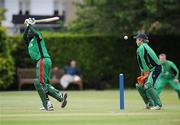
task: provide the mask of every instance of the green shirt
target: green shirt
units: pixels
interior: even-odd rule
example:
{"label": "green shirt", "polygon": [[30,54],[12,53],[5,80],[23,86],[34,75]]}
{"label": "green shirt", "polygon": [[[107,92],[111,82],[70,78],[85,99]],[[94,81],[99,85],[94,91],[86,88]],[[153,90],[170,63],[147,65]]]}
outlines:
{"label": "green shirt", "polygon": [[31,41],[29,43],[28,48],[28,52],[30,56],[33,60],[38,60],[42,57],[46,58],[50,57],[47,51],[44,40],[41,33],[38,32],[38,36],[35,35],[33,39],[31,39]]}
{"label": "green shirt", "polygon": [[[25,43],[28,49],[28,52],[30,56],[33,60],[39,60],[41,58],[48,58],[50,57],[47,51],[43,37],[41,33],[36,31],[30,24],[25,30],[23,37],[24,37]],[[33,32],[34,36],[32,39],[29,39],[28,34],[29,31]]]}
{"label": "green shirt", "polygon": [[170,79],[174,78],[178,79],[179,75],[179,71],[175,64],[171,61],[167,60],[163,63],[162,64],[163,68],[162,77],[167,78],[165,79]]}
{"label": "green shirt", "polygon": [[144,43],[140,45],[137,49],[137,56],[138,64],[142,73],[144,72],[151,71],[152,71],[152,69],[156,66],[161,65],[159,60],[156,54],[155,53],[150,47],[147,43]]}

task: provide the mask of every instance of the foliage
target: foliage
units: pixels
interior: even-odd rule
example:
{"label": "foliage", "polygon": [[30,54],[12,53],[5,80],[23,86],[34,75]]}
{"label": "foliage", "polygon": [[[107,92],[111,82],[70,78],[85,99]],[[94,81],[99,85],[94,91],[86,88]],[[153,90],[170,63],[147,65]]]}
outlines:
{"label": "foliage", "polygon": [[146,18],[144,26],[146,31],[155,34],[165,34],[163,35],[170,34],[180,34],[180,1],[178,0],[155,0],[157,1],[151,0],[146,0],[145,2],[145,6],[147,10],[147,17],[149,18]]}
{"label": "foliage", "polygon": [[6,88],[13,82],[14,68],[14,63],[12,58],[10,54],[11,52],[11,48],[6,35],[5,30],[6,32],[5,28],[1,27],[0,28],[0,75],[1,73],[0,82],[0,89],[2,89]]}
{"label": "foliage", "polygon": [[[125,87],[134,87],[139,71],[136,60],[136,47],[135,43],[133,39],[129,39],[126,41],[121,38],[116,36],[106,35],[99,35],[67,34],[61,34],[55,33],[55,34],[44,32],[44,36],[46,44],[48,51],[52,58],[53,66],[64,67],[68,65],[69,60],[73,59],[77,60],[80,67],[85,85],[86,88],[95,88],[99,89],[108,88],[118,88],[118,77],[119,73],[125,73],[126,81]],[[157,54],[163,53],[167,53],[169,59],[174,61],[177,66],[180,67],[180,55],[175,54],[178,52],[180,47],[179,36],[149,36],[150,40],[150,44]],[[31,68],[35,67],[35,62],[32,61],[27,53],[27,51],[22,39],[19,35],[18,37],[12,37],[10,41],[15,41],[11,44],[16,48],[13,52],[13,57],[16,63],[16,67],[31,67]]]}
{"label": "foliage", "polygon": [[4,16],[3,15],[5,11],[4,9],[0,8],[0,24],[1,26],[1,21],[2,21]]}
{"label": "foliage", "polygon": [[[139,0],[137,1],[131,0],[124,2],[124,0],[84,0],[84,2],[82,3],[78,3],[77,6],[77,14],[79,18],[73,22],[72,23],[69,29],[72,32],[94,33],[98,33],[118,35],[127,35],[131,35],[137,32],[137,31],[146,32],[157,34],[162,34],[165,29],[168,31],[163,34],[172,34],[176,33],[180,34],[180,1],[178,0]],[[155,27],[157,26],[154,24],[159,24],[160,26]]]}
{"label": "foliage", "polygon": [[[83,79],[85,83],[85,88],[96,88],[96,84],[101,86],[102,82],[104,87],[112,88],[118,86],[117,81],[119,72],[123,72],[127,74],[126,76],[127,80],[132,82],[135,79],[136,75],[132,76],[127,72],[133,72],[136,68],[135,55],[134,50],[135,52],[135,46],[131,46],[132,42],[126,42],[118,37],[113,36],[91,35],[75,35],[67,34],[63,35],[59,34],[49,34],[45,33],[45,39],[47,48],[50,54],[53,61],[53,66],[63,67],[67,66],[69,61],[74,58],[78,63],[82,72]],[[36,63],[32,61],[28,55],[22,39],[19,37],[13,37],[12,40],[19,44],[16,51],[13,52],[14,58],[16,62],[16,67],[34,67]],[[134,62],[131,67],[127,66],[128,62]],[[126,86],[133,86],[131,84]],[[129,53],[125,52],[129,51]]]}
{"label": "foliage", "polygon": [[5,57],[0,57],[0,66],[1,64],[0,71],[1,76],[0,79],[0,89],[3,89],[7,88],[11,83],[12,85],[13,80],[14,76],[13,78],[14,73],[14,69],[13,62],[12,58],[8,57],[9,58]]}

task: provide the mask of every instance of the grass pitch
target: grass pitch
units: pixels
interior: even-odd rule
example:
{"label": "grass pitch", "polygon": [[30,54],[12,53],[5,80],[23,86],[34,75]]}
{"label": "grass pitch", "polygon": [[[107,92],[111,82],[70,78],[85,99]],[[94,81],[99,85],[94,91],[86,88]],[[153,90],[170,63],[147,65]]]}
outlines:
{"label": "grass pitch", "polygon": [[65,109],[61,109],[59,103],[55,100],[51,98],[51,100],[54,105],[54,111],[48,112],[44,111],[40,111],[39,108],[41,105],[39,97],[36,91],[0,92],[0,125],[136,125],[134,124],[141,125],[180,125],[180,101],[177,97],[176,93],[173,91],[167,90],[162,93],[161,97],[163,104],[163,110],[157,111],[147,110],[143,109],[143,104],[142,100],[136,90],[125,90],[125,110],[120,112],[119,107],[119,91],[76,91],[68,92],[68,104]]}

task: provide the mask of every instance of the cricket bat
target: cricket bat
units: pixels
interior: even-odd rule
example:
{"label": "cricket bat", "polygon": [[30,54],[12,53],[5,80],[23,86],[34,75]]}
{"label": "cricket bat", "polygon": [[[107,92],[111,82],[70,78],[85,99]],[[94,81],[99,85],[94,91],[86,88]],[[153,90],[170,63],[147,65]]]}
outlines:
{"label": "cricket bat", "polygon": [[35,18],[35,23],[44,23],[56,21],[60,19],[59,17],[53,17],[51,18],[42,19],[36,20]]}

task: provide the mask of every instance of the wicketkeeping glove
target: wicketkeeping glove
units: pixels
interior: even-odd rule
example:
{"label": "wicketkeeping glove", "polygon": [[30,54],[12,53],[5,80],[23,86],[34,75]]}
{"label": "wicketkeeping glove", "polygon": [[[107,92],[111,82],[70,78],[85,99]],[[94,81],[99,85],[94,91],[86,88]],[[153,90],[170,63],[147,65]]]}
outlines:
{"label": "wicketkeeping glove", "polygon": [[137,76],[137,83],[143,86],[144,85],[147,78],[148,77],[143,76],[139,76],[138,78]]}
{"label": "wicketkeeping glove", "polygon": [[151,72],[144,72],[143,75],[142,75],[138,77],[137,78],[137,83],[143,86],[145,83],[150,73]]}

